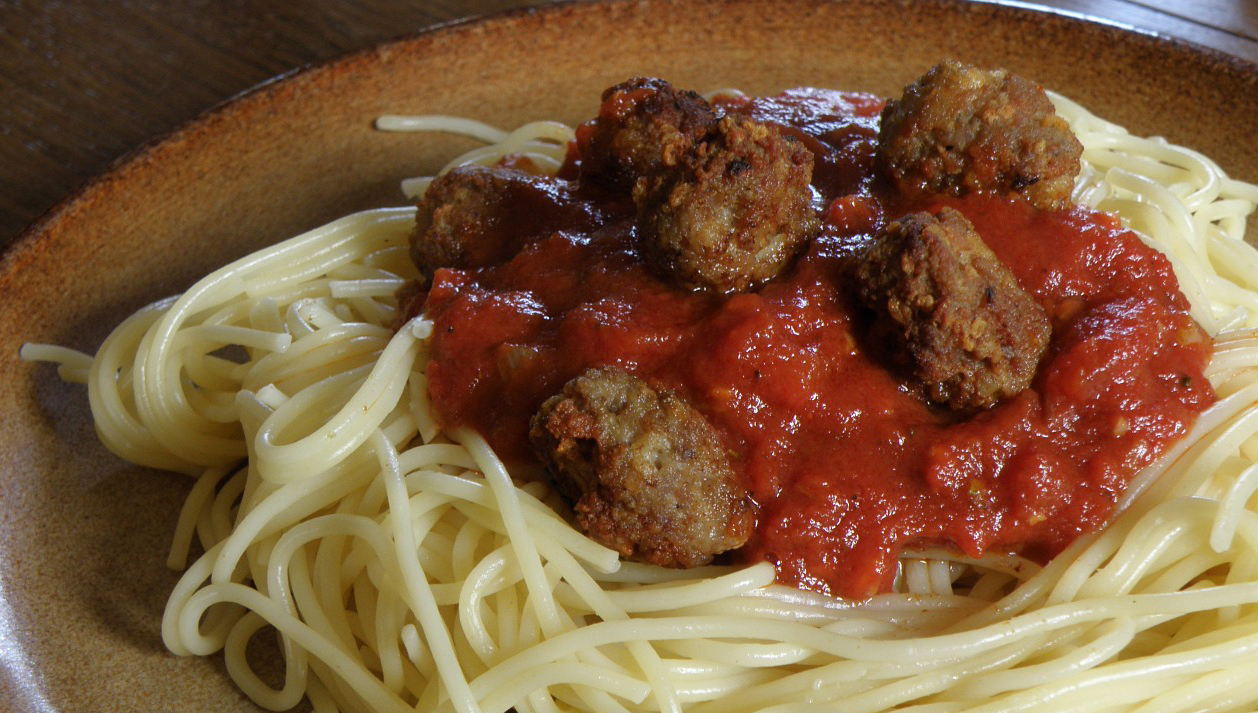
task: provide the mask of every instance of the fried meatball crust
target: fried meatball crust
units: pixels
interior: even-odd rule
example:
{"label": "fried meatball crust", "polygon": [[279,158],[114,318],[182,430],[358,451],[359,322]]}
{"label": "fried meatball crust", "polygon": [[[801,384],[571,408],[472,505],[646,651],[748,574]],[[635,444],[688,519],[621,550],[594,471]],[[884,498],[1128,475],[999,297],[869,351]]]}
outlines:
{"label": "fried meatball crust", "polygon": [[689,568],[709,563],[716,554],[742,546],[755,528],[751,498],[732,470],[718,436],[706,419],[672,391],[651,389],[645,382],[616,367],[589,369],[566,384],[561,393],[546,401],[531,421],[530,440],[559,492],[572,504],[578,526],[591,538],[627,558],[672,568]]}
{"label": "fried meatball crust", "polygon": [[877,316],[875,333],[889,338],[907,358],[907,364],[930,400],[956,410],[985,408],[1028,387],[1049,341],[1051,329],[1046,313],[983,242],[971,224],[960,212],[946,207],[933,216],[925,212],[909,214],[887,225],[864,253],[854,273],[859,297]]}
{"label": "fried meatball crust", "polygon": [[550,234],[559,228],[590,229],[596,225],[597,213],[590,203],[577,199],[567,182],[504,167],[462,166],[439,176],[430,184],[418,206],[416,224],[410,236],[410,257],[420,271],[422,284],[429,284],[435,270],[442,267],[469,268],[488,266],[509,260],[530,242]]}
{"label": "fried meatball crust", "polygon": [[694,91],[678,90],[662,79],[637,77],[604,90],[598,115],[585,131],[579,132],[578,146],[582,179],[622,193],[631,190],[638,178],[678,164],[682,156],[714,128],[717,118],[710,104]]}
{"label": "fried meatball crust", "polygon": [[879,165],[905,195],[928,193],[962,195],[972,192],[1022,195],[1039,209],[1058,209],[1069,205],[1074,181],[1079,172],[1082,147],[1040,86],[1003,70],[984,71],[952,60],[941,62],[905,89],[902,99],[890,101],[882,113],[877,152]]}
{"label": "fried meatball crust", "polygon": [[677,167],[639,181],[633,195],[638,214],[643,257],[656,272],[683,288],[720,293],[743,292],[782,273],[818,227],[818,215],[812,204],[811,180],[814,156],[802,143],[781,133],[776,126],[733,114],[721,118],[713,135],[685,156]]}

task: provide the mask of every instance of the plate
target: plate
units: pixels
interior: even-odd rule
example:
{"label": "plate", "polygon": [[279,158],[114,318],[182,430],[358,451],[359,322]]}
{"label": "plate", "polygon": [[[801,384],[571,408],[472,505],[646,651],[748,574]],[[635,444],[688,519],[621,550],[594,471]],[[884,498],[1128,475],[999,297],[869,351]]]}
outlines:
{"label": "plate", "polygon": [[508,127],[543,117],[575,122],[593,113],[602,89],[633,74],[663,76],[680,86],[701,89],[736,86],[757,94],[808,84],[893,94],[943,56],[1011,69],[1071,96],[1102,116],[1204,151],[1235,176],[1258,180],[1258,68],[1213,52],[1074,17],[997,4],[895,0],[791,1],[646,0],[562,5],[443,27],[379,46],[262,86],[132,156],[39,221],[0,260],[0,549],[0,710],[256,711],[230,683],[219,658],[178,658],[163,650],[159,629],[164,600],[178,577],[163,564],[187,479],[130,466],[105,451],[95,439],[82,386],[61,384],[50,367],[19,362],[18,347],[28,341],[57,343],[92,351],[118,320],[139,306],[188,286],[195,277],[251,250],[357,209],[403,202],[397,184],[405,176],[429,173],[470,144],[446,137],[388,134],[372,130],[373,117],[385,113],[452,113]]}

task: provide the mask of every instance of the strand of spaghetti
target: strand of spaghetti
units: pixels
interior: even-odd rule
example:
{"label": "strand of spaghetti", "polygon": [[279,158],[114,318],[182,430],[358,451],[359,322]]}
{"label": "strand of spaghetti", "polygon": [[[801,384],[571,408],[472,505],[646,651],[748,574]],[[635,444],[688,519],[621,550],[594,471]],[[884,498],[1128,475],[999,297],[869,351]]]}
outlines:
{"label": "strand of spaghetti", "polygon": [[1220,236],[1208,242],[1209,257],[1222,271],[1226,272],[1229,279],[1237,284],[1238,288],[1242,286],[1251,290],[1258,284],[1255,280],[1258,276],[1258,254],[1253,246],[1235,239]]}
{"label": "strand of spaghetti", "polygon": [[366,455],[357,455],[302,481],[285,484],[268,495],[239,519],[217,556],[212,579],[215,583],[229,581],[234,569],[252,543],[293,523],[362,486],[374,476]]}
{"label": "strand of spaghetti", "polygon": [[1207,526],[1217,508],[1217,502],[1200,498],[1178,498],[1157,505],[1137,521],[1121,540],[1121,544],[1106,565],[1098,569],[1079,590],[1075,596],[1085,598],[1095,593],[1119,594],[1131,591],[1139,580],[1184,536]]}
{"label": "strand of spaghetti", "polygon": [[928,615],[932,612],[944,612],[950,615],[960,612],[969,613],[986,606],[989,602],[975,602],[966,597],[945,595],[928,597],[910,596],[894,593],[879,595],[858,603],[828,598],[823,595],[779,585],[772,585],[763,589],[745,592],[739,597],[721,601],[721,606],[746,615],[760,615],[819,624],[872,617],[892,623],[899,622],[907,616]]}
{"label": "strand of spaghetti", "polygon": [[494,496],[504,526],[529,589],[529,599],[545,634],[550,637],[558,634],[561,628],[552,594],[543,574],[539,555],[521,510],[515,487],[510,476],[497,457],[479,435],[467,429],[456,429],[448,432],[450,437],[464,446],[475,460]]}
{"label": "strand of spaghetti", "polygon": [[1208,673],[1158,695],[1135,709],[1132,713],[1169,713],[1186,710],[1216,710],[1211,707],[1203,704],[1219,694],[1248,684],[1252,691],[1256,685],[1252,669],[1246,666],[1235,666],[1230,668]]}
{"label": "strand of spaghetti", "polygon": [[[644,642],[628,642],[627,647],[635,660],[654,682],[651,686],[657,693],[657,699],[667,706],[675,703],[675,695],[670,684],[662,680],[664,673],[653,651],[642,651],[648,645]],[[604,690],[579,685],[573,691],[580,701],[594,710],[622,710],[621,706]],[[628,668],[623,665],[618,666],[599,649],[586,649],[576,654],[576,658],[585,664],[611,671],[622,671]],[[581,576],[582,572],[570,558],[566,573],[552,561],[546,565],[545,570],[548,583],[552,589],[559,587],[561,577]],[[593,613],[588,606],[578,606],[571,610],[555,609],[563,629],[576,629],[582,612]],[[536,617],[530,617],[527,621],[529,630],[521,632],[516,648],[524,642],[538,642],[542,634]],[[520,581],[522,577],[516,560],[512,556],[511,582],[498,582],[498,587]],[[535,692],[528,697],[537,706],[545,707],[549,705]],[[545,556],[548,560],[552,554],[562,556],[563,548],[547,547]],[[547,537],[538,538],[539,548],[551,544]]]}
{"label": "strand of spaghetti", "polygon": [[[296,339],[284,352],[264,355],[252,363],[242,383],[242,388],[256,392],[268,385],[282,386],[294,391],[299,390],[285,383],[291,381],[301,384],[317,378],[329,364],[337,364],[342,371],[360,364],[356,357],[362,357],[363,363],[386,346],[392,334],[377,325],[355,324],[342,324]],[[354,366],[346,366],[345,361],[352,361]]]}
{"label": "strand of spaghetti", "polygon": [[1258,360],[1258,344],[1254,344],[1243,347],[1232,347],[1222,350],[1217,348],[1205,375],[1214,382],[1219,382],[1223,381],[1236,372],[1242,369],[1251,368]]}
{"label": "strand of spaghetti", "polygon": [[1236,477],[1233,485],[1219,502],[1215,519],[1211,530],[1209,542],[1211,548],[1217,552],[1223,552],[1231,546],[1235,535],[1246,504],[1254,493],[1258,491],[1258,463],[1249,466]]}
{"label": "strand of spaghetti", "polygon": [[[1087,593],[1095,588],[1088,587],[1093,578],[1121,549],[1127,536],[1144,518],[1133,511],[1131,515],[1124,514],[1115,526],[1089,538],[1084,547],[1072,553],[1072,557],[1066,560],[1060,569],[1055,569],[1056,579],[1038,606],[1065,605],[1075,601],[1086,601]],[[1156,511],[1151,517],[1157,517]]]}
{"label": "strand of spaghetti", "polygon": [[742,711],[760,711],[767,707],[789,700],[810,700],[817,690],[841,690],[846,694],[870,688],[872,683],[869,679],[871,667],[863,662],[839,660],[819,664],[815,667],[794,672],[759,685],[741,690],[736,700],[710,700],[695,707],[693,713],[738,713]]}
{"label": "strand of spaghetti", "polygon": [[905,591],[924,594],[931,593],[931,587],[928,569],[928,561],[919,559],[911,559],[901,562],[900,573],[902,580],[902,587]]}
{"label": "strand of spaghetti", "polygon": [[336,646],[297,618],[288,616],[268,597],[243,584],[230,582],[218,584],[208,584],[197,591],[188,599],[180,614],[180,628],[184,630],[186,636],[193,631],[202,614],[212,606],[225,602],[237,604],[259,615],[271,625],[322,661],[376,712],[383,713],[411,713],[412,709],[391,692],[366,669],[358,665]]}
{"label": "strand of spaghetti", "polygon": [[1035,709],[1070,697],[1072,710],[1079,710],[1082,698],[1090,694],[1091,689],[1108,685],[1111,697],[1117,689],[1110,684],[1141,678],[1145,689],[1137,691],[1135,701],[1147,697],[1149,682],[1163,680],[1175,675],[1206,673],[1217,669],[1222,661],[1258,654],[1258,631],[1235,640],[1177,654],[1155,654],[1133,661],[1112,663],[1041,686],[1012,694],[1002,701],[975,707],[972,713],[1011,713]]}
{"label": "strand of spaghetti", "polygon": [[1193,229],[1192,221],[1188,208],[1184,203],[1172,196],[1166,187],[1142,175],[1115,166],[1107,172],[1106,179],[1110,185],[1139,196],[1143,202],[1156,203],[1158,215],[1165,219],[1172,235],[1178,236],[1177,242],[1187,245],[1191,252],[1180,252],[1181,257],[1193,267],[1192,274],[1209,274],[1203,267],[1209,263],[1203,237]]}
{"label": "strand of spaghetti", "polygon": [[187,566],[187,559],[198,514],[204,510],[214,494],[215,489],[229,471],[225,469],[207,469],[197,480],[184,502],[177,520],[170,550],[167,560],[167,566],[174,570],[180,570]]}
{"label": "strand of spaghetti", "polygon": [[[742,692],[734,711],[789,709],[800,704],[812,706],[842,703],[846,711],[850,702],[854,711],[894,705],[899,701],[919,695],[928,695],[931,688],[938,688],[942,682],[935,675],[942,672],[956,680],[957,674],[937,665],[924,666],[907,658],[891,664],[872,665],[842,660],[825,664],[781,678]],[[1019,641],[1017,647],[1008,647],[981,657],[960,660],[952,666],[972,667],[979,671],[1013,663],[1039,640]],[[696,713],[731,709],[720,708],[713,702],[698,709]]]}
{"label": "strand of spaghetti", "polygon": [[773,583],[775,573],[772,564],[765,562],[760,562],[749,567],[711,578],[701,578],[679,584],[649,585],[632,589],[609,590],[605,593],[615,605],[629,612],[640,613],[672,609],[703,604],[722,597],[737,596],[749,591],[767,586]]}
{"label": "strand of spaghetti", "polygon": [[[1002,647],[983,654],[877,685],[850,696],[843,696],[841,702],[845,710],[854,713],[870,713],[895,707],[903,703],[942,692],[962,676],[982,675],[1017,662],[1034,652],[1030,647],[1013,648]],[[806,699],[806,703],[821,702],[839,703],[834,690],[819,693]],[[766,713],[776,710],[778,706],[771,706],[766,709]]]}
{"label": "strand of spaghetti", "polygon": [[482,662],[488,664],[497,657],[499,646],[490,634],[482,616],[480,606],[482,601],[519,579],[520,575],[514,560],[508,557],[512,552],[509,545],[502,545],[479,561],[468,573],[461,586],[458,600],[459,614],[458,621],[465,636]]}
{"label": "strand of spaghetti", "polygon": [[[324,632],[325,636],[345,650],[354,652],[357,648],[347,602],[347,595],[352,589],[357,575],[345,576],[337,565],[337,560],[326,551],[331,550],[334,554],[340,550],[345,538],[332,536],[318,541],[318,551],[309,567],[304,558],[294,559],[289,566],[290,592],[304,621],[316,631]],[[313,669],[318,664],[307,655],[307,660]]]}
{"label": "strand of spaghetti", "polygon": [[682,668],[687,673],[694,673],[703,666],[714,668],[721,666],[740,670],[762,668],[769,669],[794,665],[815,656],[816,652],[806,647],[783,643],[744,643],[722,642],[718,644],[705,640],[677,640],[655,643],[659,648],[683,657],[684,661],[674,661],[673,668],[678,670],[674,675],[683,676]]}
{"label": "strand of spaghetti", "polygon": [[163,643],[176,656],[207,655],[218,650],[221,645],[204,636],[198,631],[196,636],[189,641],[185,641],[179,619],[187,602],[201,587],[209,577],[214,557],[222,547],[222,542],[211,547],[184,572],[169,595],[163,614],[161,627]]}
{"label": "strand of spaghetti", "polygon": [[1223,195],[1236,196],[1244,200],[1252,206],[1258,205],[1258,184],[1250,183],[1245,181],[1237,180],[1229,177],[1224,179],[1223,184]]}
{"label": "strand of spaghetti", "polygon": [[24,343],[19,350],[19,359],[26,361],[38,361],[56,364],[58,376],[65,382],[80,383],[86,383],[93,364],[93,357],[77,350],[57,345],[46,344]]}
{"label": "strand of spaghetti", "polygon": [[306,404],[294,397],[264,422],[255,437],[255,467],[260,477],[278,483],[292,482],[340,460],[363,443],[396,406],[404,389],[410,366],[418,353],[417,340],[409,330],[401,330],[393,337],[353,396],[330,418],[312,433],[291,443],[279,443],[281,427],[288,423],[288,413],[297,411]]}
{"label": "strand of spaghetti", "polygon": [[932,561],[946,563],[962,567],[972,567],[1004,574],[1017,579],[1025,579],[1041,569],[1040,565],[1020,555],[996,552],[989,552],[978,558],[968,556],[940,548],[927,548],[905,553],[909,557],[917,556]]}
{"label": "strand of spaghetti", "polygon": [[952,565],[947,561],[927,560],[927,566],[929,570],[929,594],[953,594],[953,584],[955,571]]}
{"label": "strand of spaghetti", "polygon": [[[1184,543],[1177,554],[1184,555],[1181,559],[1151,578],[1140,589],[1145,592],[1172,592],[1200,586],[1202,582],[1214,583],[1215,577],[1212,571],[1219,567],[1236,564],[1234,558],[1238,552],[1218,553],[1208,549],[1204,551],[1194,550],[1188,543]],[[1239,612],[1238,608],[1234,605],[1212,611],[1217,616],[1227,620],[1227,612]],[[1249,581],[1253,578],[1242,577],[1231,581],[1236,582]]]}
{"label": "strand of spaghetti", "polygon": [[1212,440],[1192,462],[1192,467],[1165,493],[1164,497],[1178,497],[1195,495],[1201,492],[1203,487],[1222,464],[1226,458],[1233,453],[1258,430],[1258,404],[1245,409],[1217,432],[1212,434]]}
{"label": "strand of spaghetti", "polygon": [[1103,623],[1093,640],[1082,644],[1063,656],[1016,669],[991,672],[982,677],[969,677],[952,693],[957,696],[977,700],[989,699],[1001,694],[1054,680],[1075,671],[1093,668],[1117,656],[1136,637],[1137,629],[1132,617],[1120,617]]}
{"label": "strand of spaghetti", "polygon": [[565,150],[575,138],[575,130],[570,126],[562,122],[547,120],[526,123],[511,131],[504,143],[508,154],[512,148],[538,141],[548,143]]}
{"label": "strand of spaghetti", "polygon": [[[522,514],[530,531],[535,531],[557,539],[565,539],[567,550],[602,573],[613,572],[621,565],[617,553],[577,533],[551,509],[522,491],[516,491]],[[491,514],[482,522],[488,527],[509,536],[511,532],[499,513],[493,506],[495,502],[491,484],[486,479],[475,479],[427,471],[418,471],[407,474],[408,485],[416,490],[439,492],[481,507]]]}
{"label": "strand of spaghetti", "polygon": [[[452,479],[454,484],[467,486],[468,492],[473,494],[481,488],[483,481],[473,480],[466,477],[441,473],[426,469],[442,465],[452,466],[468,472],[477,468],[471,453],[459,445],[442,443],[426,443],[399,453],[399,467],[407,474],[408,490],[423,490],[434,486],[447,479]],[[466,497],[462,492],[451,492],[451,497]]]}
{"label": "strand of spaghetti", "polygon": [[109,450],[129,461],[143,465],[193,475],[204,469],[188,461],[167,448],[157,440],[143,421],[124,400],[119,385],[124,376],[129,375],[136,352],[136,346],[144,335],[176,299],[170,298],[155,303],[139,310],[125,320],[106,337],[96,355],[88,380],[88,397],[98,435]]}
{"label": "strand of spaghetti", "polygon": [[376,615],[373,622],[374,640],[369,643],[369,649],[375,656],[376,665],[371,667],[380,672],[380,676],[386,687],[400,695],[407,689],[407,672],[403,660],[398,633],[403,622],[411,611],[408,603],[402,593],[393,587],[377,586]]}
{"label": "strand of spaghetti", "polygon": [[[277,691],[260,679],[248,664],[246,650],[249,640],[269,622],[250,610],[232,628],[225,642],[223,651],[225,664],[230,677],[245,694],[264,707],[275,711],[291,709],[298,704],[307,690],[307,678],[304,657],[294,660],[289,652],[285,653],[285,678],[282,688]],[[301,651],[295,647],[286,647],[293,651]]]}
{"label": "strand of spaghetti", "polygon": [[677,685],[679,696],[688,701],[737,698],[743,691],[769,680],[777,678],[778,674],[768,670],[712,670],[703,674],[698,673],[693,667],[686,667],[685,671],[675,671],[671,674],[678,679]]}
{"label": "strand of spaghetti", "polygon": [[910,642],[862,640],[787,622],[747,621],[698,616],[596,623],[575,631],[563,632],[503,661],[471,683],[473,692],[487,692],[533,660],[558,660],[580,650],[638,639],[665,639],[707,637],[747,638],[774,641],[795,641],[830,655],[852,660],[893,661],[911,657],[920,664],[927,661],[948,662],[992,650],[1011,638],[1079,623],[1103,620],[1119,609],[1129,616],[1157,614],[1172,615],[1233,604],[1258,602],[1258,583],[1246,583],[1168,594],[1136,595],[1057,605],[1012,618],[1009,622],[977,631],[942,635]]}
{"label": "strand of spaghetti", "polygon": [[[625,621],[630,619],[625,610],[617,605],[580,566],[570,553],[547,538],[539,538],[537,545],[540,554],[559,571],[564,580],[601,621]],[[638,640],[627,643],[630,653],[648,679],[649,688],[660,710],[669,713],[681,713],[681,706],[675,689],[668,679],[659,655],[647,641]]]}
{"label": "strand of spaghetti", "polygon": [[203,342],[215,343],[219,345],[237,345],[243,347],[275,352],[285,349],[291,342],[291,338],[287,335],[244,327],[227,325],[212,325],[205,324],[185,327],[171,337],[171,349],[176,350],[186,348],[190,343]]}
{"label": "strand of spaghetti", "polygon": [[1242,345],[1251,340],[1258,339],[1258,329],[1250,328],[1238,328],[1219,337],[1216,341],[1216,350],[1224,351],[1238,345]]}
{"label": "strand of spaghetti", "polygon": [[232,516],[236,499],[248,485],[247,475],[244,470],[236,470],[226,481],[208,503],[197,522],[196,531],[203,548],[207,549],[225,540],[231,533]]}
{"label": "strand of spaghetti", "polygon": [[489,143],[498,143],[506,139],[508,132],[480,121],[457,116],[437,115],[407,116],[403,115],[382,115],[375,120],[376,128],[384,131],[431,132],[437,131],[458,134]]}
{"label": "strand of spaghetti", "polygon": [[417,549],[412,534],[412,522],[409,500],[398,461],[397,451],[390,442],[377,432],[371,435],[371,445],[377,456],[388,499],[398,563],[411,607],[427,640],[451,705],[459,713],[478,713],[481,709],[463,673],[447,628],[438,609],[427,580],[414,554]]}
{"label": "strand of spaghetti", "polygon": [[333,298],[346,299],[357,297],[388,297],[394,295],[398,289],[406,284],[404,279],[393,277],[382,277],[373,279],[331,280],[328,284],[330,294]]}
{"label": "strand of spaghetti", "polygon": [[[232,452],[232,458],[240,457],[234,440],[203,433],[207,425],[187,408],[177,371],[171,368],[171,337],[195,313],[239,295],[244,291],[244,281],[249,272],[265,272],[324,247],[329,249],[354,244],[359,227],[365,223],[387,224],[401,232],[412,218],[408,210],[383,209],[378,211],[355,214],[257,252],[210,273],[175,300],[146,337],[150,339],[151,347],[138,353],[134,367],[136,384],[136,405],[142,421],[168,423],[175,428],[153,429],[153,434],[163,446],[193,461],[207,466],[222,465],[222,451]],[[176,431],[182,434],[197,434],[200,438],[173,436]]]}
{"label": "strand of spaghetti", "polygon": [[[311,543],[318,549],[314,557],[294,556],[287,564],[286,578],[289,587],[288,592],[301,619],[314,629],[348,652],[354,653],[356,648],[352,631],[346,620],[347,603],[341,596],[341,589],[350,590],[352,579],[346,578],[343,582],[337,567],[328,565],[329,559],[319,559],[324,547],[335,547],[335,543],[343,542],[352,535],[329,534]],[[290,647],[301,652],[302,662],[310,666],[317,679],[318,660],[312,661],[307,653],[290,640],[284,638],[285,652]],[[320,581],[330,582],[338,590],[335,598],[323,599],[319,590]],[[377,524],[368,536],[376,540],[386,540]],[[387,552],[387,541],[383,548]]]}
{"label": "strand of spaghetti", "polygon": [[428,379],[420,367],[412,370],[408,385],[408,402],[410,403],[412,416],[416,420],[418,433],[421,440],[426,443],[430,443],[440,434],[440,427],[427,404]]}
{"label": "strand of spaghetti", "polygon": [[1198,186],[1195,191],[1177,198],[1185,205],[1194,210],[1217,199],[1223,188],[1221,173],[1215,164],[1197,153],[1190,150],[1123,134],[1090,132],[1085,134],[1086,150],[1091,161],[1122,162],[1126,153],[1138,148],[1140,154],[1155,162],[1172,165],[1189,173],[1191,179],[1196,179]]}
{"label": "strand of spaghetti", "polygon": [[529,671],[514,679],[506,682],[485,699],[483,710],[487,713],[505,713],[518,701],[526,697],[529,692],[561,684],[582,686],[601,691],[640,704],[650,692],[649,685],[630,677],[611,671],[573,662],[555,662],[535,670]]}
{"label": "strand of spaghetti", "polygon": [[[317,539],[340,535],[356,537],[364,541],[377,554],[384,567],[389,567],[389,560],[384,556],[391,548],[378,524],[365,516],[343,513],[325,515],[298,524],[284,533],[277,541],[268,558],[268,595],[291,616],[297,616],[296,596],[289,575],[290,565],[303,566],[304,559],[295,557],[296,553],[307,544]],[[334,631],[333,627],[317,606],[304,610],[303,617],[316,631]],[[304,665],[304,658],[295,661],[290,654],[285,656],[289,667]]]}
{"label": "strand of spaghetti", "polygon": [[[405,244],[405,236],[414,221],[413,208],[394,208],[365,211],[347,217],[358,224],[341,226],[345,229],[293,255],[291,259],[266,265],[253,265],[242,271],[241,294],[250,300],[269,296],[286,297],[292,289],[314,290],[326,294],[328,290],[326,276],[374,252],[391,247]],[[396,215],[382,215],[384,211],[396,211]]]}
{"label": "strand of spaghetti", "polygon": [[314,713],[339,713],[339,709],[336,704],[331,694],[321,682],[319,677],[315,676],[310,679],[307,690],[307,697],[310,702]]}

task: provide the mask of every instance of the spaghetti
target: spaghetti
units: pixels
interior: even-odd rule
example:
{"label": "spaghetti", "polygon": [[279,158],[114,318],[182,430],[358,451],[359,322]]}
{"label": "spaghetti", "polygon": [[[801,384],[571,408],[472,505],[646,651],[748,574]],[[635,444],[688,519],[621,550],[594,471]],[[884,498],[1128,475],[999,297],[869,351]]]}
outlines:
{"label": "spaghetti", "polygon": [[[27,346],[24,357],[59,363],[63,378],[86,381],[98,432],[110,449],[127,460],[196,477],[176,528],[169,564],[184,568],[195,540],[204,551],[187,569],[169,599],[162,626],[164,642],[176,655],[223,653],[230,677],[259,706],[281,711],[308,697],[315,710],[432,711],[784,711],[840,703],[844,711],[1014,711],[1044,708],[1080,711],[1250,710],[1258,699],[1258,566],[1258,406],[1258,254],[1244,242],[1245,219],[1258,203],[1258,187],[1230,179],[1207,158],[1157,139],[1136,138],[1058,96],[1053,99],[1086,149],[1075,200],[1119,215],[1170,257],[1195,317],[1217,341],[1209,375],[1220,398],[1183,440],[1131,485],[1112,524],[1081,538],[1043,568],[1013,555],[967,559],[942,550],[904,555],[894,592],[855,604],[773,584],[773,565],[665,570],[625,561],[581,535],[561,517],[561,503],[543,482],[517,483],[477,433],[439,430],[429,413],[425,372],[432,324],[420,315],[394,334],[395,290],[416,274],[406,255],[411,208],[358,213],[249,256],[206,276],[185,293],[140,311],[118,327],[93,358],[47,346]],[[456,161],[492,164],[506,154],[522,154],[551,171],[560,165],[573,130],[547,121],[506,133],[474,122],[424,119],[421,130],[456,130],[492,143]],[[278,688],[260,679],[246,660],[247,642],[267,626],[278,630],[287,666]],[[416,128],[400,118],[384,118],[381,128]],[[423,179],[406,184],[411,195],[427,187]]]}

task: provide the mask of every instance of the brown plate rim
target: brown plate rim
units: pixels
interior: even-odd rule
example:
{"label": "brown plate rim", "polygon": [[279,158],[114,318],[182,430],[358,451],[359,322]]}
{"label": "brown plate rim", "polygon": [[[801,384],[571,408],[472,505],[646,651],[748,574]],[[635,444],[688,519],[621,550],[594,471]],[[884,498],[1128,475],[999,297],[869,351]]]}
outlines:
{"label": "brown plate rim", "polygon": [[[556,19],[572,12],[606,13],[618,5],[643,4],[643,0],[560,0],[550,5],[516,8],[439,23],[318,62],[301,66],[268,78],[208,108],[173,129],[157,135],[114,159],[107,167],[87,179],[35,219],[0,252],[0,286],[38,250],[39,238],[93,199],[93,195],[112,183],[125,181],[127,175],[155,159],[166,148],[210,129],[216,124],[301,83],[318,82],[323,77],[339,73],[378,54],[402,50],[452,34],[538,16]],[[1074,11],[1011,0],[843,0],[865,5],[927,5],[931,8],[1014,16],[1036,16],[1106,34],[1124,41],[1195,56],[1221,70],[1258,84],[1258,64],[1205,46],[1127,24]],[[703,3],[716,6],[753,2],[757,0],[644,0],[662,6]],[[817,5],[827,0],[809,0]]]}

